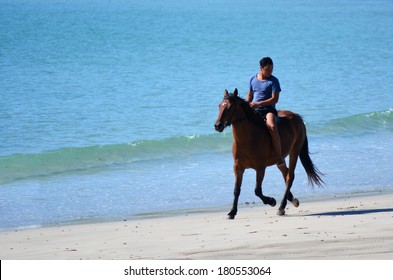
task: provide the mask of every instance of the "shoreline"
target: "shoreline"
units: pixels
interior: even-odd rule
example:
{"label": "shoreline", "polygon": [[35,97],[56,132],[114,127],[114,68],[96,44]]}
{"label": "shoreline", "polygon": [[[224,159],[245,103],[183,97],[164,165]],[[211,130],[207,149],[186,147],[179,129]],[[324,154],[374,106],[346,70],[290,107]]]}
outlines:
{"label": "shoreline", "polygon": [[44,259],[74,260],[85,259],[99,260],[156,259],[275,259],[283,260],[300,259],[393,259],[393,193],[388,193],[359,195],[316,201],[301,202],[299,209],[288,204],[287,215],[282,217],[276,215],[277,207],[273,208],[256,204],[241,207],[234,221],[226,220],[226,211],[212,211],[206,210],[198,213],[182,214],[170,216],[137,219],[124,221],[67,225],[0,232],[0,259],[5,260],[23,259],[27,260]]}
{"label": "shoreline", "polygon": [[[215,213],[221,212],[225,213],[229,211],[232,205],[228,204],[228,205],[215,206],[202,208],[194,208],[186,209],[188,208],[168,210],[148,212],[144,212],[116,218],[115,217],[109,218],[96,218],[55,222],[38,225],[31,225],[19,226],[8,228],[0,228],[0,233],[5,232],[28,230],[47,228],[81,225],[101,224],[110,223],[134,221],[149,219],[157,219],[191,215]],[[304,197],[304,198],[299,197],[301,204],[313,202],[321,202],[328,200],[345,199],[351,197],[358,197],[380,195],[393,194],[393,190],[385,189],[381,190],[369,190],[361,192],[347,193],[328,193],[324,196],[321,195]],[[256,201],[244,201],[238,204],[239,209],[247,209],[257,207],[264,207],[263,203],[258,199],[256,197]],[[278,199],[276,203],[280,203]],[[274,207],[278,208],[278,204]],[[290,205],[289,201],[287,205]],[[231,199],[227,200],[230,202]]]}

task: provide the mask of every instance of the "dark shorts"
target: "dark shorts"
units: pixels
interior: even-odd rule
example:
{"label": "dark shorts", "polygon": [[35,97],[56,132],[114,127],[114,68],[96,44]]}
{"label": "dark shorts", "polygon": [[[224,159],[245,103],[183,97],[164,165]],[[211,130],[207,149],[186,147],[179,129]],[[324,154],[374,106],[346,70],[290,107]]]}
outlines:
{"label": "dark shorts", "polygon": [[272,106],[269,106],[265,107],[257,107],[256,110],[261,117],[265,118],[268,113],[273,113],[277,118],[278,114],[278,113],[276,109]]}

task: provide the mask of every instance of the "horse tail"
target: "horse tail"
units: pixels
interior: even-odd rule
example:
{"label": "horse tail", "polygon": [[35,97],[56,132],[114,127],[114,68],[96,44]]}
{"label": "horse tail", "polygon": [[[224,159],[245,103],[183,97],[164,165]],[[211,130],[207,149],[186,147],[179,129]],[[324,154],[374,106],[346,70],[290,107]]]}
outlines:
{"label": "horse tail", "polygon": [[309,183],[310,184],[314,187],[315,184],[319,186],[321,188],[324,183],[324,182],[321,177],[321,176],[325,175],[324,174],[320,172],[318,168],[314,165],[309,155],[308,140],[306,135],[306,137],[300,152],[300,159],[303,166],[307,174]]}

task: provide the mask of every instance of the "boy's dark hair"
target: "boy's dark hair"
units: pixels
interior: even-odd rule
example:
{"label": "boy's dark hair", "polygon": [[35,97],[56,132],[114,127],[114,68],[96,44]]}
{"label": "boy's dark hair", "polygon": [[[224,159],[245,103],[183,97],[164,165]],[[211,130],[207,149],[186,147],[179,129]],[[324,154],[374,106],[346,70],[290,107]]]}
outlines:
{"label": "boy's dark hair", "polygon": [[261,67],[265,67],[267,65],[273,65],[273,62],[271,58],[269,57],[265,57],[260,60],[260,65]]}

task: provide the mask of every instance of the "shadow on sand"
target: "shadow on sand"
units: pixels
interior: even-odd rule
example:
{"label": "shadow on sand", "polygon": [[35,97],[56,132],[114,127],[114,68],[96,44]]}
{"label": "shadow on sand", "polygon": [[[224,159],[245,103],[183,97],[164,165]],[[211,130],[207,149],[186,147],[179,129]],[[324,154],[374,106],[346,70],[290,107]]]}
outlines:
{"label": "shadow on sand", "polygon": [[338,211],[326,212],[311,214],[305,216],[339,216],[356,215],[360,215],[378,213],[389,212],[393,212],[393,208],[383,208],[381,209],[372,209],[354,210],[354,209],[343,211]]}

